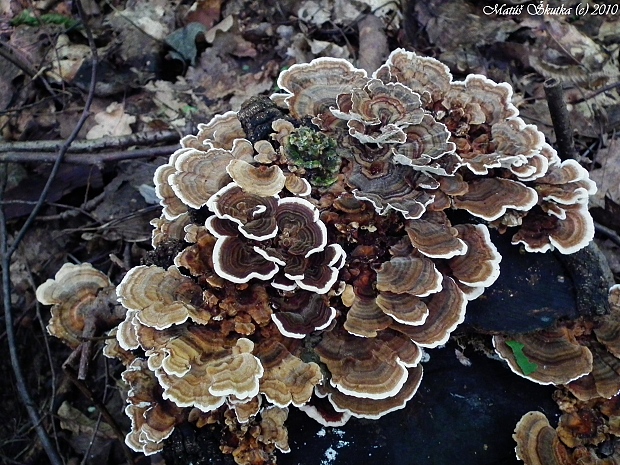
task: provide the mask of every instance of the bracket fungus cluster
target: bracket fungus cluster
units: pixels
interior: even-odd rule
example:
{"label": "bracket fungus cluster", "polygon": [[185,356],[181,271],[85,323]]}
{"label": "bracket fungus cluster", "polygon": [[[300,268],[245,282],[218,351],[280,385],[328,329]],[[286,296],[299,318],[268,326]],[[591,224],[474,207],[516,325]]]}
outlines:
{"label": "bracket fungus cluster", "polygon": [[[548,362],[552,369],[529,375],[535,382],[563,385],[563,389],[555,392],[554,397],[562,412],[557,428],[553,428],[542,412],[534,411],[526,413],[517,424],[513,437],[517,443],[516,455],[528,465],[571,465],[580,463],[613,464],[620,463],[620,320],[620,285],[613,285],[609,292],[610,312],[579,328],[563,328],[552,335],[544,334],[529,335],[523,341],[524,353],[533,360]],[[506,358],[512,369],[523,376],[522,372],[501,347],[506,341],[495,341],[496,349],[501,356]],[[558,347],[546,350],[543,345]],[[573,364],[577,366],[574,370],[569,366]],[[558,373],[573,373],[566,376]]]}
{"label": "bracket fungus cluster", "polygon": [[278,77],[279,94],[252,98],[237,112],[227,112],[200,126],[198,135],[182,138],[181,146],[155,174],[155,187],[163,208],[162,218],[154,220],[153,243],[159,258],[129,271],[116,290],[127,314],[115,333],[127,367],[125,378],[132,387],[128,409],[133,425],[126,444],[147,455],[161,449],[174,426],[189,419],[199,426],[219,421],[235,434],[233,444],[221,446],[240,463],[271,463],[273,450],[288,451],[285,421],[289,407],[296,406],[324,425],[342,425],[351,417],[375,419],[406,405],[421,384],[423,350],[443,345],[464,318],[467,302],[480,296],[499,277],[501,257],[491,239],[489,228],[512,235],[512,242],[536,253],[553,249],[569,254],[587,245],[593,236],[593,223],[587,209],[588,195],[596,190],[586,171],[573,161],[562,162],[537,128],[524,122],[511,102],[512,88],[475,74],[457,82],[441,62],[399,49],[371,76],[342,59],[324,58],[291,66]]}

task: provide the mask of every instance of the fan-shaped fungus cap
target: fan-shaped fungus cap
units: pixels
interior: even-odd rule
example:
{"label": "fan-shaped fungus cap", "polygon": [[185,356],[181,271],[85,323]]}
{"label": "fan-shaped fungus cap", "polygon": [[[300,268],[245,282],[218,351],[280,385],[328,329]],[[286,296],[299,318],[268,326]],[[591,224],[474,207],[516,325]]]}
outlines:
{"label": "fan-shaped fungus cap", "polygon": [[609,314],[599,318],[594,330],[597,340],[603,344],[614,356],[620,358],[620,284],[616,284],[609,289],[608,299],[610,307],[610,312]]}
{"label": "fan-shaped fungus cap", "polygon": [[124,411],[131,420],[131,429],[126,437],[125,442],[132,450],[150,455],[160,451],[164,445],[163,441],[171,435],[175,426],[183,420],[184,416],[182,409],[161,397],[161,391],[153,372],[148,369],[145,359],[135,359],[122,374],[122,378],[130,386],[127,399],[128,404]]}
{"label": "fan-shaped fungus cap", "polygon": [[[594,238],[594,222],[587,208],[588,196],[596,192],[596,185],[590,179],[587,171],[572,159],[561,162],[556,161],[550,162],[550,167],[546,175],[534,180],[536,190],[540,199],[539,203],[542,211],[532,212],[523,218],[521,228],[513,237],[513,243],[522,243],[528,252],[544,252],[555,247],[560,253],[571,254],[586,246]],[[544,148],[541,153],[550,151]]]}
{"label": "fan-shaped fungus cap", "polygon": [[347,120],[359,121],[367,125],[387,125],[392,124],[398,127],[420,124],[425,113],[421,108],[420,96],[407,87],[399,83],[385,83],[377,79],[370,79],[363,88],[353,88],[350,93],[340,94],[337,99],[339,109],[331,108],[332,112],[338,117]]}
{"label": "fan-shaped fungus cap", "polygon": [[350,333],[362,337],[376,337],[378,331],[388,328],[392,320],[382,309],[372,297],[355,295],[351,307],[347,313],[344,328]]}
{"label": "fan-shaped fungus cap", "polygon": [[[117,338],[118,327],[115,327],[106,333],[107,338],[102,349],[102,352],[105,357],[119,360],[126,367],[138,357],[135,354],[129,350],[122,347]],[[137,343],[135,348],[138,347]]]}
{"label": "fan-shaped fungus cap", "polygon": [[379,291],[385,291],[399,294],[406,293],[420,297],[428,296],[441,290],[442,286],[442,276],[436,268],[434,264],[430,259],[423,257],[407,256],[409,257],[394,257],[387,262],[383,263],[377,272],[377,282],[376,286]]}
{"label": "fan-shaped fungus cap", "polygon": [[391,324],[390,327],[412,339],[418,346],[431,348],[439,346],[446,343],[451,333],[458,325],[464,321],[467,302],[465,295],[457,286],[452,278],[444,276],[441,291],[433,294],[430,300],[426,305],[428,310],[428,315],[422,324],[418,325],[404,324],[396,321]]}
{"label": "fan-shaped fungus cap", "polygon": [[310,183],[306,179],[293,174],[289,174],[286,178],[284,186],[288,191],[295,195],[300,196],[305,196],[310,195],[312,188]]}
{"label": "fan-shaped fungus cap", "polygon": [[235,140],[245,138],[245,134],[237,116],[237,112],[229,111],[215,116],[207,123],[202,123],[198,124],[198,135],[187,135],[181,139],[181,146],[185,148],[190,148],[199,150],[203,150],[211,148],[221,148],[227,150],[232,149]]}
{"label": "fan-shaped fungus cap", "polygon": [[450,134],[445,125],[436,121],[432,116],[425,114],[419,124],[407,126],[404,130],[406,138],[404,142],[395,146],[393,160],[394,162],[410,166],[417,170],[444,175],[452,175],[461,164],[461,158],[454,153],[456,147],[453,142],[449,142]]}
{"label": "fan-shaped fungus cap", "polygon": [[[234,398],[228,397],[226,404],[230,409],[234,411],[237,421],[242,424],[247,423],[258,414],[262,406],[262,395],[257,395],[248,401],[247,399],[239,400],[233,397]],[[200,410],[196,409],[191,410],[196,413],[192,416],[207,416],[209,413],[200,413]],[[189,419],[192,421],[193,417]],[[196,426],[200,427],[202,426],[198,425]]]}
{"label": "fan-shaped fungus cap", "polygon": [[591,242],[594,236],[594,222],[586,204],[578,203],[574,205],[566,205],[561,207],[563,218],[559,218],[556,214],[530,213],[522,220],[522,225],[512,239],[513,244],[523,244],[527,252],[545,252],[554,247],[562,254],[571,254],[581,249]]}
{"label": "fan-shaped fungus cap", "polygon": [[353,88],[350,93],[344,93],[338,96],[338,109],[331,107],[330,109],[337,118],[348,120],[349,134],[362,143],[382,143],[404,142],[406,138],[403,128],[412,125],[420,124],[425,112],[420,108],[421,104],[419,95],[413,92],[409,88],[398,83],[384,83],[376,79],[372,79],[362,88]]}
{"label": "fan-shaped fungus cap", "polygon": [[452,257],[465,254],[467,250],[467,246],[464,241],[458,237],[458,230],[453,228],[445,213],[427,211],[422,217],[416,220],[410,220],[405,222],[405,230],[412,244],[419,252],[428,257],[435,258],[452,258]]}
{"label": "fan-shaped fungus cap", "polygon": [[264,373],[260,381],[260,392],[264,394],[268,401],[279,407],[286,407],[291,404],[298,406],[306,404],[312,395],[315,386],[322,381],[323,377],[319,366],[313,362],[307,363],[290,353],[283,344],[274,340],[270,340],[258,346],[255,355],[259,358],[264,369]]}
{"label": "fan-shaped fungus cap", "polygon": [[321,360],[327,367],[331,375],[330,383],[339,391],[349,396],[367,399],[385,399],[396,395],[404,385],[408,377],[407,368],[417,365],[421,357],[421,351],[410,339],[394,331],[386,330],[379,332],[375,338],[361,338],[340,330],[335,329],[324,334],[322,339],[315,349]]}
{"label": "fan-shaped fungus cap", "polygon": [[[395,321],[407,325],[417,326],[423,324],[428,316],[429,312],[427,305],[418,297],[407,293],[399,294],[388,292],[380,292],[375,300],[376,304],[385,314],[390,316]],[[380,319],[381,323],[384,322]]]}
{"label": "fan-shaped fungus cap", "polygon": [[336,315],[336,310],[328,305],[323,296],[317,294],[304,292],[296,292],[294,295],[282,302],[278,312],[273,313],[271,317],[281,334],[289,338],[300,339],[315,331],[323,330],[330,326]]}
{"label": "fan-shaped fungus cap", "polygon": [[155,248],[164,243],[171,240],[183,240],[185,233],[184,229],[191,221],[187,212],[185,212],[170,221],[162,212],[161,218],[156,218],[150,221],[150,223],[153,227],[151,238],[151,244],[153,248]]}
{"label": "fan-shaped fungus cap", "polygon": [[356,68],[346,60],[326,57],[314,59],[310,64],[296,64],[283,71],[277,81],[278,87],[291,94],[286,96],[286,102],[293,117],[300,118],[307,116],[318,116],[327,112],[336,101],[337,96],[348,91],[353,87],[363,87],[369,79],[364,71]]}
{"label": "fan-shaped fungus cap", "polygon": [[438,184],[436,180],[420,172],[415,172],[409,166],[395,165],[388,163],[381,175],[371,178],[367,177],[363,172],[361,166],[355,165],[347,178],[347,183],[356,188],[353,193],[357,199],[370,201],[374,206],[377,213],[384,215],[391,209],[402,213],[406,219],[417,219],[425,212],[426,206],[433,201],[433,196],[422,189],[427,188],[437,188]]}
{"label": "fan-shaped fungus cap", "polygon": [[488,287],[492,285],[500,275],[500,269],[499,265],[502,257],[498,252],[495,246],[491,241],[488,228],[484,225],[461,224],[455,226],[459,237],[467,246],[467,250],[465,254],[453,258],[448,262],[453,275],[460,283],[473,287]]}
{"label": "fan-shaped fungus cap", "polygon": [[[338,272],[344,263],[345,253],[341,246],[334,244],[327,246],[327,231],[325,225],[319,218],[318,209],[307,200],[294,197],[278,199],[274,197],[262,197],[244,193],[234,182],[214,195],[207,205],[218,215],[207,219],[206,226],[217,238],[212,257],[215,271],[222,278],[238,283],[243,283],[255,278],[266,280],[273,278],[282,266],[282,272],[272,283],[276,288],[292,290],[297,286],[321,294],[326,293],[336,281]],[[231,228],[231,224],[237,224],[237,228]],[[246,238],[259,242],[248,242]],[[243,234],[238,235],[236,229]]]}
{"label": "fan-shaped fungus cap", "polygon": [[327,397],[326,386],[322,385],[317,385],[315,388],[315,395],[311,398],[309,403],[299,407],[299,409],[323,426],[336,427],[345,425],[351,417],[351,414],[347,412],[340,412],[335,410],[332,404],[328,401]]}
{"label": "fan-shaped fungus cap", "polygon": [[156,266],[139,266],[130,270],[125,276],[117,288],[117,294],[122,305],[127,309],[137,311],[136,317],[141,324],[158,329],[164,329],[184,322],[189,318],[197,322],[207,322],[210,318],[210,314],[201,309],[202,301],[202,289],[191,279],[181,274],[174,265],[167,270]]}
{"label": "fan-shaped fungus cap", "polygon": [[152,356],[148,365],[153,368],[160,384],[164,388],[163,397],[172,401],[177,405],[183,407],[195,407],[205,412],[210,411],[222,405],[225,401],[227,396],[233,396],[240,400],[250,400],[259,393],[259,381],[263,374],[263,369],[259,359],[251,354],[254,344],[248,339],[240,338],[232,348],[219,347],[213,342],[208,343],[217,351],[204,352],[205,346],[199,347],[186,344],[183,348],[177,342],[175,347],[189,351],[184,357],[190,361],[189,369],[180,376],[165,368],[163,357]]}
{"label": "fan-shaped fungus cap", "polygon": [[180,149],[171,155],[169,163],[159,166],[156,170],[153,177],[156,195],[160,200],[160,205],[163,207],[162,214],[167,220],[172,220],[186,213],[188,209],[186,204],[178,197],[169,182],[169,177],[175,173],[174,162],[180,153],[187,151],[189,149]]}
{"label": "fan-shaped fungus cap", "polygon": [[593,331],[600,344],[595,341],[587,341],[587,345],[593,356],[593,368],[591,373],[572,382],[567,385],[568,389],[579,399],[585,401],[598,397],[610,398],[616,395],[620,390],[620,285],[613,285],[609,291],[609,297],[610,313],[597,318]]}
{"label": "fan-shaped fungus cap", "polygon": [[278,207],[275,214],[276,221],[278,225],[280,237],[279,240],[280,248],[284,248],[289,254],[302,256],[307,259],[313,253],[323,250],[327,244],[327,233],[325,225],[319,218],[319,210],[306,200],[297,198],[285,198],[278,201]]}
{"label": "fan-shaped fungus cap", "polygon": [[520,376],[531,380],[539,384],[566,384],[592,371],[593,357],[589,349],[577,343],[574,337],[566,327],[560,327],[552,329],[543,330],[532,333],[510,336],[493,336],[493,343],[496,351],[500,357],[507,361],[511,370]]}
{"label": "fan-shaped fungus cap", "polygon": [[174,257],[174,266],[186,268],[192,276],[204,276],[208,277],[214,274],[213,268],[212,255],[213,248],[216,242],[216,238],[208,232],[206,228],[202,226],[198,226],[194,224],[189,224],[187,230],[183,237],[190,245],[186,247]]}
{"label": "fan-shaped fungus cap", "polygon": [[185,204],[193,208],[198,209],[205,205],[212,195],[231,181],[226,169],[231,160],[238,159],[249,163],[253,162],[254,149],[251,143],[244,139],[236,139],[231,150],[212,148],[205,151],[193,150],[185,150],[174,158],[174,171],[168,177],[168,182],[176,195]]}
{"label": "fan-shaped fungus cap", "polygon": [[[277,233],[277,225],[273,216],[277,207],[277,195],[262,196],[245,192],[237,183],[231,182],[213,194],[207,203],[208,208],[215,213],[216,217],[222,220],[229,220],[235,224],[239,232],[247,238],[260,241],[274,237]],[[214,217],[210,217],[205,225],[218,239],[230,235],[226,222],[219,221]],[[225,226],[223,230],[218,230],[218,226]]]}
{"label": "fan-shaped fungus cap", "polygon": [[247,193],[265,197],[277,195],[283,188],[285,184],[285,177],[281,169],[276,165],[268,167],[262,166],[255,167],[249,163],[242,160],[231,160],[226,168],[226,170],[236,184]]}
{"label": "fan-shaped fungus cap", "polygon": [[61,339],[73,348],[77,347],[81,342],[80,338],[84,329],[86,317],[95,310],[97,304],[96,300],[101,290],[113,286],[105,274],[95,269],[88,263],[77,265],[65,263],[56,274],[54,279],[49,279],[38,287],[36,291],[36,297],[39,302],[45,305],[52,305],[50,321],[47,328],[49,333]]}
{"label": "fan-shaped fungus cap", "polygon": [[[360,418],[373,419],[377,419],[387,414],[405,407],[407,403],[415,394],[422,380],[423,370],[421,365],[407,369],[407,379],[399,391],[395,394],[389,397],[381,399],[375,399],[361,398],[345,394],[330,385],[320,386],[318,388],[328,394],[329,401],[337,412],[342,412],[346,418],[353,416]],[[319,423],[323,423],[319,419]]]}
{"label": "fan-shaped fungus cap", "polygon": [[261,432],[257,439],[265,444],[274,444],[277,449],[285,453],[290,452],[290,448],[288,442],[288,431],[284,424],[288,416],[288,409],[275,406],[271,406],[261,410],[261,419],[260,424]]}
{"label": "fan-shaped fungus cap", "polygon": [[499,122],[491,126],[490,134],[485,133],[468,142],[463,139],[457,140],[457,145],[464,164],[474,173],[478,175],[488,174],[490,168],[507,168],[525,176],[532,175],[537,167],[523,168],[523,172],[519,172],[520,167],[525,167],[531,157],[538,156],[544,142],[544,136],[534,125],[528,125],[520,118],[512,118],[505,121]]}
{"label": "fan-shaped fungus cap", "polygon": [[566,386],[575,397],[583,401],[588,401],[595,398],[604,398],[609,399],[617,395],[620,391],[620,360],[606,350],[604,346],[593,341],[588,341],[587,346],[592,353],[593,361],[593,367],[590,373],[570,382]]}
{"label": "fan-shaped fungus cap", "polygon": [[492,221],[500,217],[506,213],[507,209],[513,209],[523,211],[529,210],[537,204],[538,198],[535,190],[519,182],[501,178],[482,178],[473,180],[469,183],[468,190],[466,194],[454,197],[453,203],[456,208],[464,209],[474,215],[488,221]]}
{"label": "fan-shaped fungus cap", "polygon": [[378,78],[385,82],[398,82],[408,87],[422,96],[424,104],[441,100],[450,89],[452,78],[449,68],[439,61],[429,57],[423,57],[403,49],[397,49],[392,52],[384,65],[379,68],[373,75],[374,78]]}
{"label": "fan-shaped fungus cap", "polygon": [[217,274],[226,280],[237,283],[244,283],[249,281],[254,278],[265,280],[272,278],[277,272],[279,268],[274,261],[267,259],[241,239],[237,237],[219,237],[213,252],[214,268]]}
{"label": "fan-shaped fungus cap", "polygon": [[518,116],[518,109],[511,103],[512,95],[512,87],[507,83],[496,83],[483,75],[469,74],[464,81],[452,82],[449,90],[445,95],[442,103],[446,109],[463,108],[467,115],[477,115],[468,122],[472,124],[484,124],[493,125]]}
{"label": "fan-shaped fungus cap", "polygon": [[522,157],[526,159],[538,154],[542,148],[545,141],[544,134],[533,125],[527,124],[519,117],[515,117],[507,120],[493,124],[491,131],[495,152],[501,155],[502,166],[506,167],[510,165],[520,166],[517,162],[524,161]]}
{"label": "fan-shaped fungus cap", "polygon": [[551,427],[546,417],[542,412],[532,411],[525,414],[517,423],[513,437],[517,444],[515,450],[517,458],[525,462],[526,465],[568,465],[573,463],[566,448],[560,441],[555,429]]}
{"label": "fan-shaped fungus cap", "polygon": [[562,205],[571,205],[577,203],[587,203],[589,196],[596,193],[596,185],[594,181],[590,180],[588,171],[584,168],[575,160],[570,159],[564,161],[560,164],[550,168],[546,175],[536,180],[536,187],[542,200],[556,202]]}

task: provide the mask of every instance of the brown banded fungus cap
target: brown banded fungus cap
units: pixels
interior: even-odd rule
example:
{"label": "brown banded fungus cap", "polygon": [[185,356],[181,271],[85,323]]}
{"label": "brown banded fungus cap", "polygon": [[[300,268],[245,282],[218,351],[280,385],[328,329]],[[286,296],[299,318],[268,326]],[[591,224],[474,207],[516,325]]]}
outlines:
{"label": "brown banded fungus cap", "polygon": [[361,338],[347,333],[341,330],[334,330],[326,333],[316,349],[318,354],[331,373],[330,385],[340,392],[349,396],[368,399],[385,399],[396,395],[404,385],[409,375],[407,368],[418,366],[421,356],[421,350],[409,339],[394,331],[381,331],[376,338]]}
{"label": "brown banded fungus cap", "polygon": [[208,321],[210,314],[201,310],[202,300],[202,290],[195,282],[181,274],[176,267],[172,266],[168,270],[155,266],[138,266],[129,271],[117,288],[118,299],[125,308],[136,311],[136,317],[140,323],[158,329],[164,329],[176,324],[184,323],[188,318],[199,322]]}
{"label": "brown banded fungus cap", "polygon": [[336,281],[339,269],[344,265],[345,252],[338,244],[327,244],[327,230],[319,215],[318,209],[308,201],[297,197],[280,198],[275,194],[265,197],[245,192],[242,187],[232,182],[212,196],[207,205],[216,214],[207,220],[206,227],[217,239],[213,251],[213,264],[216,273],[224,279],[238,283],[244,283],[254,278],[265,280],[276,279],[271,283],[278,288],[291,290],[297,287],[321,294],[326,293]]}
{"label": "brown banded fungus cap", "polygon": [[[105,301],[97,298],[103,289],[114,289],[108,277],[88,263],[77,265],[65,263],[56,274],[54,279],[49,279],[38,287],[36,291],[36,297],[39,302],[45,305],[52,305],[51,316],[47,329],[50,334],[61,339],[70,347],[75,348],[80,344],[84,329],[88,319],[96,318],[97,306],[105,305]],[[104,321],[91,321],[90,324],[100,324]],[[116,323],[112,322],[108,328]]]}
{"label": "brown banded fungus cap", "polygon": [[161,395],[161,389],[153,372],[149,370],[144,359],[135,359],[122,374],[122,378],[129,386],[125,412],[131,420],[131,429],[124,442],[134,451],[150,455],[159,451],[164,447],[164,442],[172,433],[175,426],[183,421],[184,417],[183,410],[173,403],[163,399]]}
{"label": "brown banded fungus cap", "polygon": [[334,307],[329,306],[326,299],[320,295],[302,291],[298,291],[291,297],[284,299],[275,299],[274,304],[278,309],[270,316],[281,334],[289,338],[302,339],[313,332],[323,330],[329,327],[336,316],[336,311]]}
{"label": "brown banded fungus cap", "polygon": [[[566,384],[592,371],[593,357],[591,352],[588,348],[577,343],[574,336],[566,327],[559,327],[521,335],[508,336],[493,336],[493,343],[496,351],[500,357],[507,361],[511,370],[521,376],[540,384]],[[525,371],[517,358],[514,342],[522,345],[521,354],[528,359],[530,363],[536,365],[535,369]]]}
{"label": "brown banded fungus cap", "polygon": [[549,171],[546,175],[535,180],[535,188],[538,193],[541,210],[525,217],[521,229],[513,236],[512,243],[523,243],[527,251],[544,252],[554,247],[562,253],[567,254],[574,253],[587,245],[594,238],[594,223],[587,206],[588,197],[596,192],[596,185],[589,178],[586,170],[573,160],[567,160],[560,163],[556,161],[550,163]]}
{"label": "brown banded fungus cap", "polygon": [[180,407],[194,407],[207,412],[222,406],[228,397],[249,401],[259,393],[259,380],[263,373],[263,368],[258,359],[251,353],[255,345],[250,340],[240,337],[233,347],[221,347],[214,341],[205,344],[201,331],[194,331],[190,333],[186,331],[178,335],[178,339],[165,339],[153,336],[152,341],[145,340],[144,346],[154,347],[147,351],[149,368],[153,369],[163,390],[163,397],[172,401]]}
{"label": "brown banded fungus cap", "polygon": [[357,69],[346,60],[324,57],[315,59],[312,63],[294,65],[279,75],[277,84],[279,88],[285,91],[285,101],[293,117],[300,118],[307,116],[319,116],[327,112],[336,102],[338,95],[352,88],[365,85],[367,81],[367,76],[365,71]]}
{"label": "brown banded fungus cap", "polygon": [[593,354],[593,368],[591,373],[568,384],[567,387],[579,400],[586,401],[599,397],[612,398],[620,392],[620,285],[616,284],[610,288],[608,297],[610,312],[597,318],[592,332],[596,340],[587,340],[587,346]]}
{"label": "brown banded fungus cap", "polygon": [[313,362],[307,363],[290,353],[284,345],[276,341],[272,340],[258,347],[256,355],[261,361],[265,371],[263,376],[260,380],[260,391],[272,405],[284,408],[291,404],[298,406],[306,404],[310,399],[314,388],[323,378],[319,365]]}
{"label": "brown banded fungus cap", "polygon": [[517,458],[523,461],[527,465],[570,465],[574,464],[567,449],[561,442],[555,429],[551,427],[548,420],[544,414],[535,410],[524,415],[517,424],[513,438],[517,443],[516,450],[515,448]]}

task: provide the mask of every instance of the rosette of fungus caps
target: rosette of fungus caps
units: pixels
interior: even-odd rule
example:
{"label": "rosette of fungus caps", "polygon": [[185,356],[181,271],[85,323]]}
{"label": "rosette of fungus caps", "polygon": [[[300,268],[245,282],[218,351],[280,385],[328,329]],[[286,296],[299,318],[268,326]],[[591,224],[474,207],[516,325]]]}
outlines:
{"label": "rosette of fungus caps", "polygon": [[[37,299],[41,304],[52,305],[50,321],[47,328],[50,334],[62,340],[72,348],[76,348],[83,340],[83,336],[92,337],[97,326],[102,324],[106,326],[104,322],[109,301],[109,291],[114,289],[108,277],[88,263],[77,265],[66,262],[56,274],[54,279],[49,279],[35,290]],[[111,312],[109,314],[108,328],[115,324],[118,316]]]}
{"label": "rosette of fungus caps", "polygon": [[464,318],[467,302],[480,296],[499,277],[501,257],[491,239],[489,228],[514,235],[513,242],[532,252],[555,249],[568,254],[586,245],[592,237],[586,197],[595,190],[585,171],[573,162],[561,162],[535,126],[524,124],[511,101],[512,88],[476,74],[455,82],[447,67],[433,59],[397,49],[372,76],[341,59],[323,58],[292,66],[280,74],[278,95],[250,98],[238,111],[216,116],[195,135],[183,138],[180,149],[155,174],[156,191],[163,206],[162,217],[154,221],[155,260],[128,272],[117,292],[128,313],[116,333],[120,348],[146,357],[146,368],[157,382],[162,399],[181,409],[193,409],[186,417],[198,426],[219,421],[225,431],[222,448],[240,463],[249,463],[251,455],[271,462],[274,449],[288,450],[284,422],[289,408],[298,407],[323,424],[342,425],[351,417],[375,419],[407,405],[422,381],[422,351],[443,345]]}

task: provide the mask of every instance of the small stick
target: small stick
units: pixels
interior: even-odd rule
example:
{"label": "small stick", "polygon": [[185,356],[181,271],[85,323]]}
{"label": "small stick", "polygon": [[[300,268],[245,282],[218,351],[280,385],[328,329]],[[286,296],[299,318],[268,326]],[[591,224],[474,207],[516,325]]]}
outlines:
{"label": "small stick", "polygon": [[594,224],[595,228],[595,232],[598,233],[611,241],[620,248],[620,236],[612,229],[600,224],[596,222]]}
{"label": "small stick", "polygon": [[[165,142],[177,142],[180,138],[179,133],[171,130],[164,130],[139,133],[123,136],[108,136],[92,140],[80,140],[75,142],[68,148],[67,153],[84,152],[94,152],[99,150],[123,148],[135,145],[139,146]],[[13,152],[55,152],[63,145],[64,141],[50,140],[41,140],[39,141],[24,141],[0,143],[0,153]]]}
{"label": "small stick", "polygon": [[571,159],[578,159],[578,155],[575,148],[573,135],[568,110],[564,101],[564,96],[561,81],[555,78],[550,78],[545,81],[543,85],[556,137],[556,142],[558,150],[558,154],[562,160]]}
{"label": "small stick", "polygon": [[85,380],[87,375],[92,349],[93,341],[89,339],[94,336],[96,329],[96,323],[95,318],[86,318],[85,325],[81,336],[86,339],[80,344],[81,351],[77,378],[80,380]]}
{"label": "small stick", "polygon": [[83,380],[79,379],[74,369],[65,363],[63,366],[64,371],[71,381],[80,391],[98,410],[102,416],[112,429],[120,442],[123,453],[128,464],[134,464],[133,457],[131,452],[124,442],[125,436],[115,420],[103,402],[97,398]]}
{"label": "small stick", "polygon": [[[89,165],[97,165],[124,160],[155,157],[156,156],[168,156],[180,147],[176,143],[175,145],[145,148],[133,150],[126,150],[110,152],[90,153],[70,153],[65,156],[63,161],[68,164]],[[0,163],[8,162],[21,163],[28,163],[32,162],[41,163],[53,163],[56,159],[57,155],[49,152],[8,152],[0,153]]]}

